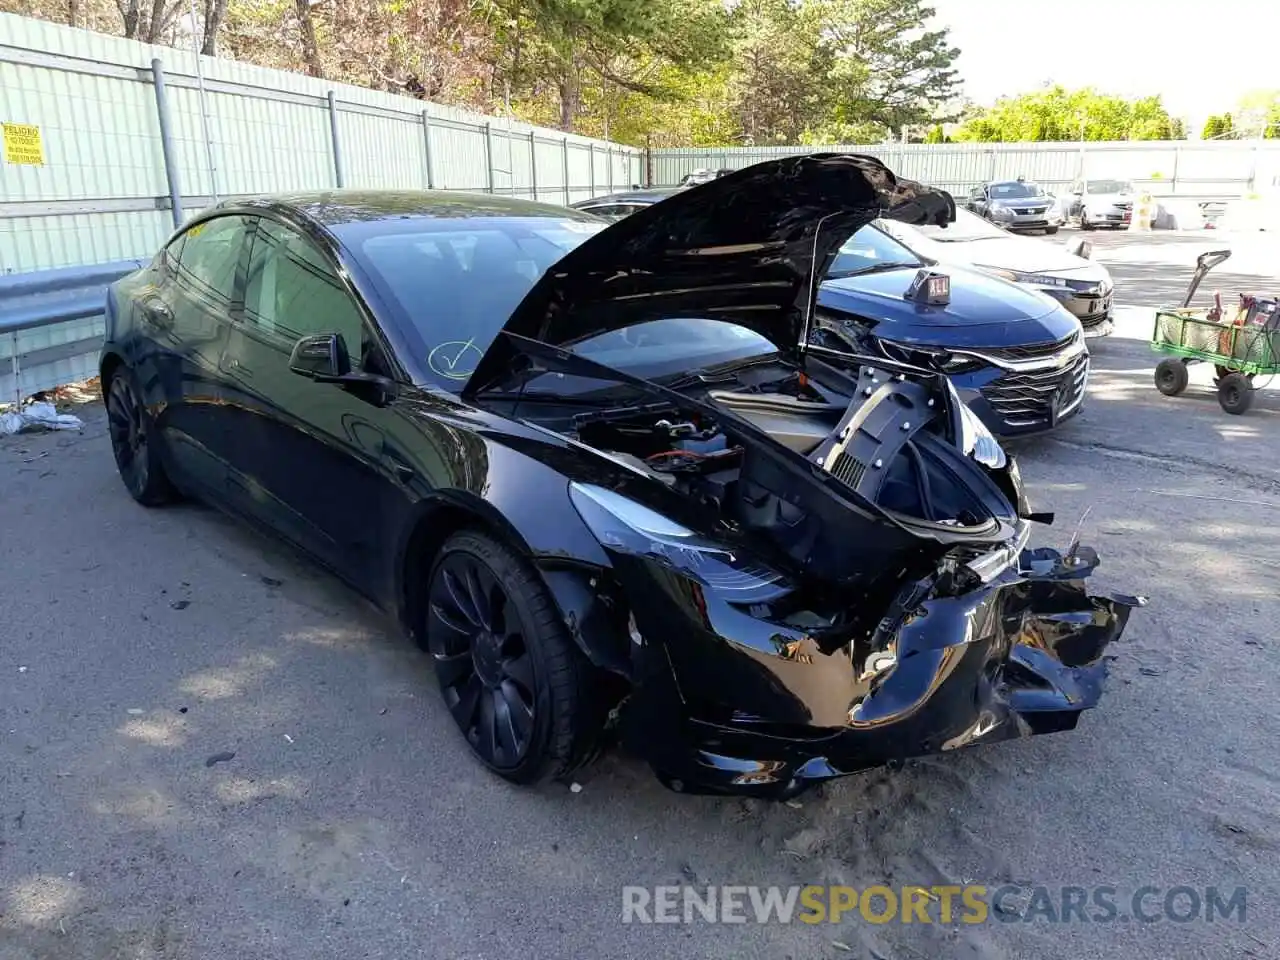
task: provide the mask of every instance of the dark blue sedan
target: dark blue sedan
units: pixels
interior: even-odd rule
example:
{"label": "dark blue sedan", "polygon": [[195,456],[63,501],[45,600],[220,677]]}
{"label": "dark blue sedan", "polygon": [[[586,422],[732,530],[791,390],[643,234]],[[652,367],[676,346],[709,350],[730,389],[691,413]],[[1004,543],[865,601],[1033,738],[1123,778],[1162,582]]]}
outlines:
{"label": "dark blue sedan", "polygon": [[920,269],[933,266],[873,224],[861,228],[842,248],[819,292],[816,336],[818,343],[829,337],[852,342],[860,349],[945,372],[973,412],[997,435],[1014,436],[1046,431],[1079,412],[1084,400],[1090,360],[1078,320],[1052,298],[977,269],[948,264],[943,272],[950,280],[949,302],[929,304],[904,296]]}

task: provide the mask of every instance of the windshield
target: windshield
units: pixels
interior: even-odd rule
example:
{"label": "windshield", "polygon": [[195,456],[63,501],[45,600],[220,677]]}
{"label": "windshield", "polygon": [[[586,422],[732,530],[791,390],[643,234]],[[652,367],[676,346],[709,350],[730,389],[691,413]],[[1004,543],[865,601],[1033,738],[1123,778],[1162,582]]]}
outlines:
{"label": "windshield", "polygon": [[[607,225],[596,218],[568,213],[565,218],[478,218],[470,220],[379,221],[347,226],[344,238],[359,254],[359,259],[433,383],[454,393],[461,390],[487,349],[523,298],[551,265]],[[639,377],[658,378],[718,364],[777,352],[769,340],[745,328],[712,319],[676,318],[649,321],[582,340],[566,349]],[[600,387],[599,382],[556,376],[554,392],[567,394]],[[537,392],[546,374],[527,384]]]}
{"label": "windshield", "polygon": [[835,279],[887,269],[921,266],[921,259],[895,238],[875,226],[869,224],[860,228],[840,249],[827,275],[827,279]]}
{"label": "windshield", "polygon": [[1032,182],[1007,182],[991,184],[989,188],[989,197],[996,200],[1003,199],[1022,199],[1042,196],[1043,193],[1039,185]]}
{"label": "windshield", "polygon": [[513,311],[545,271],[565,254],[609,224],[595,217],[566,210],[564,217],[543,217],[385,220],[346,225],[340,232],[358,258],[420,363],[427,368],[431,381],[454,392],[459,391]]}
{"label": "windshield", "polygon": [[1133,193],[1133,188],[1131,182],[1116,180],[1093,180],[1087,182],[1087,192],[1091,194],[1112,194]]}
{"label": "windshield", "polygon": [[918,236],[922,235],[935,242],[948,243],[1008,238],[1009,233],[967,210],[957,208],[955,221],[949,224],[945,228],[932,224],[915,226],[895,221],[878,221],[881,227],[895,236],[909,243],[913,232]]}

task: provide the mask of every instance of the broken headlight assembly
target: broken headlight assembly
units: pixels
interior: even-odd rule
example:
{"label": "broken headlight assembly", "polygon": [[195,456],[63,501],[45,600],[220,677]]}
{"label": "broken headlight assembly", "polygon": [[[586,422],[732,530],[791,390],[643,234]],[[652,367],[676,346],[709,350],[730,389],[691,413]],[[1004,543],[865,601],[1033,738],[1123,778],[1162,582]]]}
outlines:
{"label": "broken headlight assembly", "polygon": [[648,560],[675,571],[717,593],[726,601],[738,604],[768,603],[790,593],[791,588],[781,575],[742,558],[725,546],[694,532],[646,506],[601,486],[572,482],[569,486],[570,499],[583,521],[602,546],[611,551]]}

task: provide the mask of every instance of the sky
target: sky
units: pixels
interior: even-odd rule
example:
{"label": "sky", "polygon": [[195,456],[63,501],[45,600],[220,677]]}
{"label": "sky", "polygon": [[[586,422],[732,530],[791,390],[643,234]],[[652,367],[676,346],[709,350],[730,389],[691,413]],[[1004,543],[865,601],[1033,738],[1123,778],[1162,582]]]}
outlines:
{"label": "sky", "polygon": [[1128,97],[1161,94],[1170,113],[1198,123],[1210,114],[1232,109],[1240,97],[1251,90],[1280,88],[1280,63],[1270,49],[1280,35],[1280,5],[1263,0],[1163,0],[926,0],[937,12],[931,27],[949,26],[952,44],[962,50],[957,65],[964,83],[963,93],[979,104],[988,104],[999,96],[1029,91],[1048,81],[1070,87],[1094,86],[1103,91]]}

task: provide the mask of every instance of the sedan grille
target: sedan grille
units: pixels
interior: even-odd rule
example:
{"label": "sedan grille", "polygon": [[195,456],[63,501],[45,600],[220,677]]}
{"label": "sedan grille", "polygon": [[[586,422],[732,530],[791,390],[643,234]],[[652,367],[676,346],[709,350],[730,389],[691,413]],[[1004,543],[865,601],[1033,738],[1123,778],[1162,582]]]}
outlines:
{"label": "sedan grille", "polygon": [[1050,426],[1058,418],[1074,410],[1082,401],[1087,380],[1089,359],[1087,354],[1082,354],[1064,368],[1006,374],[982,388],[982,395],[1005,423],[1012,427]]}
{"label": "sedan grille", "polygon": [[1013,360],[1018,361],[1048,358],[1075,344],[1080,336],[1074,332],[1061,340],[1005,347],[985,347],[980,350],[982,354],[998,360]]}

